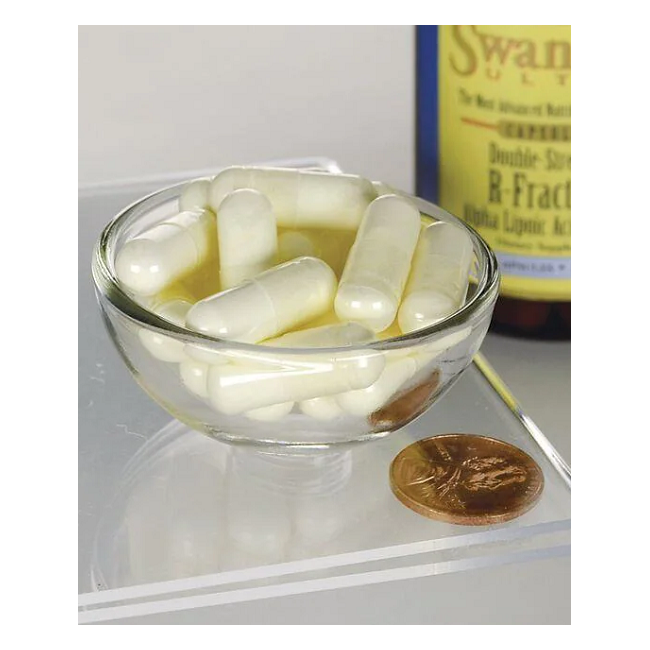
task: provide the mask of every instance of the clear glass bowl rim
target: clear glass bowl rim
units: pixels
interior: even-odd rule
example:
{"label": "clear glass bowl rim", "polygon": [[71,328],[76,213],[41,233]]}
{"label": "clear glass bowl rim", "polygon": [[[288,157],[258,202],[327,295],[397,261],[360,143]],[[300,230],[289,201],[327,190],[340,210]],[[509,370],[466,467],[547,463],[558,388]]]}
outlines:
{"label": "clear glass bowl rim", "polygon": [[482,270],[475,294],[460,309],[441,321],[411,333],[365,344],[341,347],[305,348],[275,347],[238,342],[202,334],[171,323],[134,301],[121,287],[116,277],[113,264],[115,241],[125,226],[129,224],[131,218],[136,218],[162,202],[178,197],[187,180],[155,191],[133,202],[118,213],[103,229],[94,247],[92,258],[92,275],[96,290],[105,299],[121,314],[140,326],[168,335],[187,343],[218,351],[225,349],[253,353],[272,352],[273,356],[312,355],[360,351],[379,350],[384,351],[404,348],[432,341],[467,323],[494,304],[499,293],[500,277],[496,256],[481,236],[468,224],[431,202],[398,190],[390,190],[415,202],[421,213],[430,218],[454,223],[467,231],[472,239]]}

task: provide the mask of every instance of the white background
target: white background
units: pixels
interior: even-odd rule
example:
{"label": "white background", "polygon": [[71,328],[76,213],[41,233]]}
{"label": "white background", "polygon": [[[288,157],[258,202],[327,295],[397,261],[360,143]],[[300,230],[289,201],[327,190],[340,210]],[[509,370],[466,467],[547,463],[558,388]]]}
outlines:
{"label": "white background", "polygon": [[415,43],[413,26],[82,26],[79,31],[79,182],[84,184],[160,173],[301,156],[325,156],[335,159],[347,171],[383,181],[410,192],[414,187]]}

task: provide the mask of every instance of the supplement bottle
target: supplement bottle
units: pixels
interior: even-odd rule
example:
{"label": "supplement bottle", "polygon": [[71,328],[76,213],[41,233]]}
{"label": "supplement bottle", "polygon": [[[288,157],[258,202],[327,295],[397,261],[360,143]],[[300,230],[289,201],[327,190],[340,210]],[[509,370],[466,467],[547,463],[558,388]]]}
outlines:
{"label": "supplement bottle", "polygon": [[570,339],[570,238],[571,182],[570,177],[571,47],[570,26],[558,25],[429,25],[417,27],[417,194],[440,205],[473,226],[491,246],[498,257],[503,280],[501,294],[493,316],[494,331],[539,338]]}

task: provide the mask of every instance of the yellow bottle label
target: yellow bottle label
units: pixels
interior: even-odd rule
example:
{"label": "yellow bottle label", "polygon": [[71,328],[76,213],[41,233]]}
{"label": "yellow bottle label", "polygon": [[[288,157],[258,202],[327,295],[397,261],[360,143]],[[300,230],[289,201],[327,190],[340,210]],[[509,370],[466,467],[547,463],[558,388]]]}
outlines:
{"label": "yellow bottle label", "polygon": [[502,293],[508,296],[539,300],[570,300],[570,216],[571,192],[570,169],[570,83],[571,61],[570,26],[542,26],[456,25],[439,27],[439,117],[440,203],[442,207],[465,220],[477,230],[497,253],[503,278]]}

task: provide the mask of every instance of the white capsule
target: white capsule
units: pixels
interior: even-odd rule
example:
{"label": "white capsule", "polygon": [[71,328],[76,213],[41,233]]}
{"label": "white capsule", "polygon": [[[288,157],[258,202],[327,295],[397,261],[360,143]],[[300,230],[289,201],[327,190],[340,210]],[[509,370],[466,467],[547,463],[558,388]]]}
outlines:
{"label": "white capsule", "polygon": [[350,391],[337,396],[337,402],[348,413],[359,416],[368,416],[389,401],[392,396],[414,375],[418,368],[416,361],[409,356],[404,358],[388,362],[376,382],[365,389]]}
{"label": "white capsule", "polygon": [[290,355],[282,365],[249,364],[242,362],[211,366],[208,379],[208,389],[211,402],[217,410],[227,414],[235,414],[285,402],[299,402],[317,397],[326,396],[369,386],[378,378],[385,364],[384,356],[374,351],[351,351],[334,355],[316,354],[297,359]]}
{"label": "white capsule", "polygon": [[276,219],[270,201],[260,192],[250,189],[241,189],[228,194],[220,204],[217,221],[221,283],[222,289],[228,289],[256,276],[274,265],[278,249]]}
{"label": "white capsule", "polygon": [[185,358],[179,365],[181,379],[183,383],[190,392],[202,398],[208,398],[207,381],[209,367],[208,364]]}
{"label": "white capsule", "polygon": [[209,202],[208,197],[212,178],[204,178],[198,179],[186,184],[179,198],[179,207],[181,211],[192,210],[201,210],[209,207]]}
{"label": "white capsule", "polygon": [[334,419],[343,414],[343,410],[338,404],[335,397],[331,396],[318,397],[300,402],[300,408],[303,413],[316,419],[326,421]]}
{"label": "white capsule", "polygon": [[372,331],[357,323],[338,323],[340,324],[327,325],[291,332],[279,337],[262,342],[266,346],[277,347],[316,348],[341,347],[364,344],[374,340],[374,335]]}
{"label": "white capsule", "polygon": [[388,195],[376,199],[367,209],[344,268],[335,300],[335,310],[339,319],[360,322],[377,332],[387,329],[395,318],[408,273],[420,230],[420,215],[416,207],[407,200],[395,195]]}
{"label": "white capsule", "polygon": [[[151,330],[140,328],[138,333],[140,340],[145,348],[156,358],[162,361],[169,362],[179,362],[185,359],[183,342]],[[172,300],[153,308],[152,311],[164,319],[178,326],[184,327],[186,315],[193,304],[185,300]]]}
{"label": "white capsule", "polygon": [[157,225],[125,243],[117,255],[115,266],[118,279],[128,289],[138,294],[148,296],[159,292],[172,282],[189,272],[205,260],[209,253],[211,240],[216,239],[216,228],[214,216],[208,211],[186,211]]}
{"label": "white capsule", "polygon": [[224,197],[235,189],[250,188],[260,191],[271,201],[279,226],[291,228],[321,228],[356,229],[368,204],[377,196],[370,181],[357,176],[291,169],[245,167],[231,167],[218,174],[212,182],[209,197],[212,208],[218,212]]}
{"label": "white capsule", "polygon": [[461,228],[449,223],[438,222],[427,227],[421,235],[414,255],[412,268],[398,316],[400,328],[405,334],[431,325],[445,318],[457,310],[464,302],[468,287],[470,270],[473,258],[473,245],[469,234]]}
{"label": "white capsule", "polygon": [[200,301],[194,305],[187,315],[187,326],[196,331],[216,337],[250,343],[255,343],[278,335],[298,325],[305,323],[330,309],[336,288],[336,278],[329,266],[317,258],[303,257],[275,267],[238,286]]}
{"label": "white capsule", "polygon": [[293,408],[294,402],[290,402],[280,403],[247,411],[245,414],[248,418],[259,421],[270,422],[279,420],[289,414]]}

